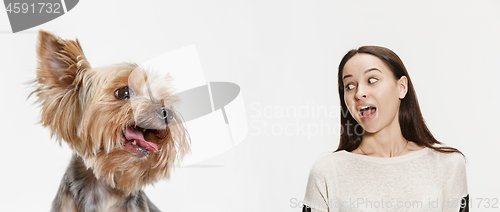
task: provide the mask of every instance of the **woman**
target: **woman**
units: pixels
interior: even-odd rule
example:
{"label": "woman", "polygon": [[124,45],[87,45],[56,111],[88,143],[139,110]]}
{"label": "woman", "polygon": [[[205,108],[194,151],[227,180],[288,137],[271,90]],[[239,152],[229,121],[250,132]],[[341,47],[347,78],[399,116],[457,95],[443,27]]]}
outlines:
{"label": "woman", "polygon": [[411,80],[400,58],[393,52],[387,48],[375,46],[364,46],[348,52],[343,58],[339,66],[338,81],[341,106],[341,134],[339,147],[336,151],[317,160],[311,169],[302,211],[468,211],[468,196],[464,158],[462,153],[455,148],[439,146],[441,143],[435,139],[428,129],[422,116]]}

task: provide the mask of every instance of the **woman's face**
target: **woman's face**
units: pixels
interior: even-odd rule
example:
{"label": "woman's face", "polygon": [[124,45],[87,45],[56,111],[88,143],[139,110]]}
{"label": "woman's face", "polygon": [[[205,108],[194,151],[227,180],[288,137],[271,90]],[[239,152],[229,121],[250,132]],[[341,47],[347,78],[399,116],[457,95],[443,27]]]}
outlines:
{"label": "woman's face", "polygon": [[375,133],[392,124],[399,124],[398,120],[400,101],[406,95],[407,89],[407,78],[403,76],[400,80],[396,80],[392,72],[384,62],[375,56],[363,53],[359,53],[348,60],[343,70],[344,100],[348,108],[350,113],[353,117],[363,128],[366,132]]}

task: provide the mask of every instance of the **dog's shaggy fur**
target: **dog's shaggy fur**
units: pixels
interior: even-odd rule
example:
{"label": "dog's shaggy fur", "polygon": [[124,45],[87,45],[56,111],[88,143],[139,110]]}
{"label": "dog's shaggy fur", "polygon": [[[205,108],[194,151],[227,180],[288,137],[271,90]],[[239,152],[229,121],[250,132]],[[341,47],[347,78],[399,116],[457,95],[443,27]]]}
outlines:
{"label": "dog's shaggy fur", "polygon": [[59,141],[64,140],[75,153],[65,174],[53,205],[52,211],[159,211],[149,200],[141,189],[145,185],[169,176],[174,162],[181,159],[189,150],[189,137],[179,114],[175,112],[173,104],[180,100],[173,93],[172,83],[169,77],[158,77],[134,64],[125,63],[99,68],[92,68],[86,58],[78,40],[65,40],[47,32],[39,31],[37,79],[32,82],[36,87],[32,94],[37,96],[37,101],[41,106],[41,124],[49,128],[51,132]]}

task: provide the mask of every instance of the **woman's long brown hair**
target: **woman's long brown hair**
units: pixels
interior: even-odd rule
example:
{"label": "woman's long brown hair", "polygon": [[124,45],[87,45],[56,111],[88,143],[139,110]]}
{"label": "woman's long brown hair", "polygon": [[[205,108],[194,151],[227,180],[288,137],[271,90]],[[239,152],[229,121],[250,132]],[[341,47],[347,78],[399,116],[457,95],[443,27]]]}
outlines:
{"label": "woman's long brown hair", "polygon": [[441,145],[442,143],[435,139],[426,125],[420,109],[413,85],[409,75],[401,59],[391,50],[383,47],[375,46],[365,46],[351,50],[344,56],[339,65],[338,78],[338,86],[341,105],[341,133],[340,142],[337,151],[344,150],[350,152],[358,148],[361,143],[363,133],[356,132],[360,126],[349,112],[344,99],[344,87],[342,78],[344,67],[347,61],[355,55],[361,53],[369,54],[375,56],[383,61],[390,69],[394,75],[395,79],[399,79],[403,76],[406,76],[408,80],[408,91],[406,95],[401,101],[399,112],[399,121],[402,134],[405,139],[415,142],[417,145],[427,147],[443,153],[450,153],[457,152],[463,155],[463,153],[453,147],[433,146],[436,144]]}

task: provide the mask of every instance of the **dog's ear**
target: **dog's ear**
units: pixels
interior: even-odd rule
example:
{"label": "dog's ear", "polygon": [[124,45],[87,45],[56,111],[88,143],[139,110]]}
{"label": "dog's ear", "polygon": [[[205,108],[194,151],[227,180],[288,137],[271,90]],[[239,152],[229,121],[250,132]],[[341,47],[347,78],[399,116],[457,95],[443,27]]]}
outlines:
{"label": "dog's ear", "polygon": [[40,119],[43,126],[50,127],[52,135],[57,137],[58,141],[63,140],[67,141],[71,148],[75,149],[82,148],[77,132],[77,128],[81,115],[78,90],[86,70],[91,68],[84,55],[81,46],[77,40],[64,40],[50,33],[43,31],[39,31],[39,41],[37,49],[38,58],[37,75],[36,79],[32,81],[35,89],[29,96],[34,94],[39,98],[35,101],[40,103],[42,107]]}
{"label": "dog's ear", "polygon": [[39,33],[39,41],[37,49],[38,59],[37,82],[49,87],[70,88],[75,87],[75,79],[77,75],[86,70],[91,68],[85,57],[82,49],[77,39],[75,40],[65,40],[58,37],[53,34],[40,30]]}

